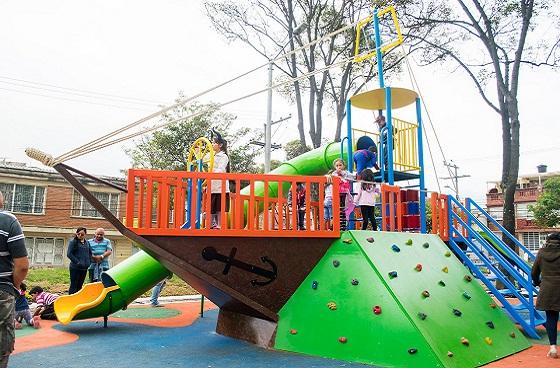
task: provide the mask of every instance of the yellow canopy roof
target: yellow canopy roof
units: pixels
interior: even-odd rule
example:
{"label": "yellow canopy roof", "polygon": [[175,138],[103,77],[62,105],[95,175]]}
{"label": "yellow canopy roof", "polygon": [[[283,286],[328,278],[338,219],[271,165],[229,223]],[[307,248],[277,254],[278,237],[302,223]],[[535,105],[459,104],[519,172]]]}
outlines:
{"label": "yellow canopy roof", "polygon": [[[386,110],[385,101],[385,89],[374,89],[376,90],[367,91],[354,96],[350,98],[352,106],[364,109],[375,110]],[[403,88],[391,87],[392,110],[413,104],[418,96],[416,92],[408,89]]]}

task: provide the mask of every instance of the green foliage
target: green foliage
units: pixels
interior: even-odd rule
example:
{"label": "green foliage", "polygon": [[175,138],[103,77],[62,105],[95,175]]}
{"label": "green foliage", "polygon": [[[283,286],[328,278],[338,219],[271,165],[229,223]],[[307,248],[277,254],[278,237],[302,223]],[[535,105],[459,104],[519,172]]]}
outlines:
{"label": "green foliage", "polygon": [[560,225],[560,177],[552,178],[545,181],[542,194],[538,198],[536,204],[529,206],[529,211],[534,214],[536,223],[540,226],[552,228]]}
{"label": "green foliage", "polygon": [[306,152],[310,151],[311,149],[309,146],[305,146],[301,144],[300,140],[294,140],[289,142],[284,145],[284,149],[286,154],[286,160],[291,160],[291,159],[301,155]]}
{"label": "green foliage", "polygon": [[[235,122],[235,117],[229,113],[221,112],[216,105],[205,105],[192,103],[187,106],[180,106],[163,115],[160,123],[173,123],[135,142],[135,147],[126,151],[131,158],[133,167],[166,170],[185,170],[190,148],[195,140],[203,136],[210,138],[210,132],[213,127],[228,141],[228,153],[230,160],[232,172],[248,172],[253,173],[259,171],[254,161],[258,153],[257,149],[248,143],[251,139],[260,140],[260,135],[249,128],[234,128]],[[178,100],[183,99],[181,95]]]}

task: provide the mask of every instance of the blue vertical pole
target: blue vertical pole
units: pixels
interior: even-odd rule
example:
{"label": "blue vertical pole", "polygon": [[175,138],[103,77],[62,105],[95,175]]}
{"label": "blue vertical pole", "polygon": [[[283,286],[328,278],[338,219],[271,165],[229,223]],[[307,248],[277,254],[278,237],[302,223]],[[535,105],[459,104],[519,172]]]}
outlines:
{"label": "blue vertical pole", "polygon": [[378,72],[379,84],[380,88],[384,88],[385,86],[383,72],[383,65],[381,47],[381,37],[379,23],[379,19],[377,15],[377,8],[374,8],[373,15],[374,27],[375,35],[376,53]]}
{"label": "blue vertical pole", "polygon": [[391,87],[385,87],[386,111],[387,143],[386,141],[387,157],[388,179],[389,185],[394,185],[393,157],[393,137],[392,114],[392,94]]}
{"label": "blue vertical pole", "polygon": [[347,124],[347,153],[348,151],[347,158],[347,168],[349,172],[353,172],[353,163],[352,159],[353,155],[353,149],[352,132],[351,109],[351,102],[349,98],[346,102]]}
{"label": "blue vertical pole", "polygon": [[418,149],[419,175],[419,191],[420,213],[420,227],[421,233],[427,233],[426,218],[426,192],[424,171],[423,148],[423,128],[421,110],[421,102],[419,96],[416,99],[416,106],[417,122],[418,126],[417,131]]}

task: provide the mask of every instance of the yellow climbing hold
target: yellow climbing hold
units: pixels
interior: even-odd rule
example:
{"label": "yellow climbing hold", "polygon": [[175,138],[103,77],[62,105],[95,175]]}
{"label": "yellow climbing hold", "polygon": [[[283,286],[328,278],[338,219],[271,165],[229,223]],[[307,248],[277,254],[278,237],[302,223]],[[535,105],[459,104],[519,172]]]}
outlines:
{"label": "yellow climbing hold", "polygon": [[493,344],[493,340],[489,337],[485,337],[484,341],[485,339],[485,341],[488,345],[492,345]]}
{"label": "yellow climbing hold", "polygon": [[352,238],[346,238],[348,239],[344,239],[343,242],[347,244],[353,243],[352,242]]}
{"label": "yellow climbing hold", "polygon": [[337,308],[337,306],[335,302],[329,302],[328,304],[327,302],[327,307],[331,310],[336,310]]}
{"label": "yellow climbing hold", "polygon": [[447,273],[449,272],[449,270],[447,266],[446,266],[442,268],[442,272]]}

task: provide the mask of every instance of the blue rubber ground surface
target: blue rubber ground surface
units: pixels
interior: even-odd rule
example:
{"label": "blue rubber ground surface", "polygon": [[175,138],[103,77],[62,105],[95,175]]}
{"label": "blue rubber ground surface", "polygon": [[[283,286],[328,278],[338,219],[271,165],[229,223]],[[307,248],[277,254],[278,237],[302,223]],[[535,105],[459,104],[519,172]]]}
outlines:
{"label": "blue rubber ground surface", "polygon": [[263,349],[250,344],[216,334],[215,330],[217,310],[206,312],[204,318],[197,320],[192,326],[177,328],[156,328],[137,324],[121,323],[109,321],[109,329],[103,329],[101,324],[89,321],[83,322],[74,322],[67,326],[57,325],[57,329],[79,335],[79,339],[73,343],[62,346],[36,350],[11,356],[9,368],[53,367],[60,368],[134,368],[159,366],[172,367],[198,367],[202,368],[221,367],[233,368],[238,367],[252,368],[273,367],[297,368],[372,367],[364,365]]}

